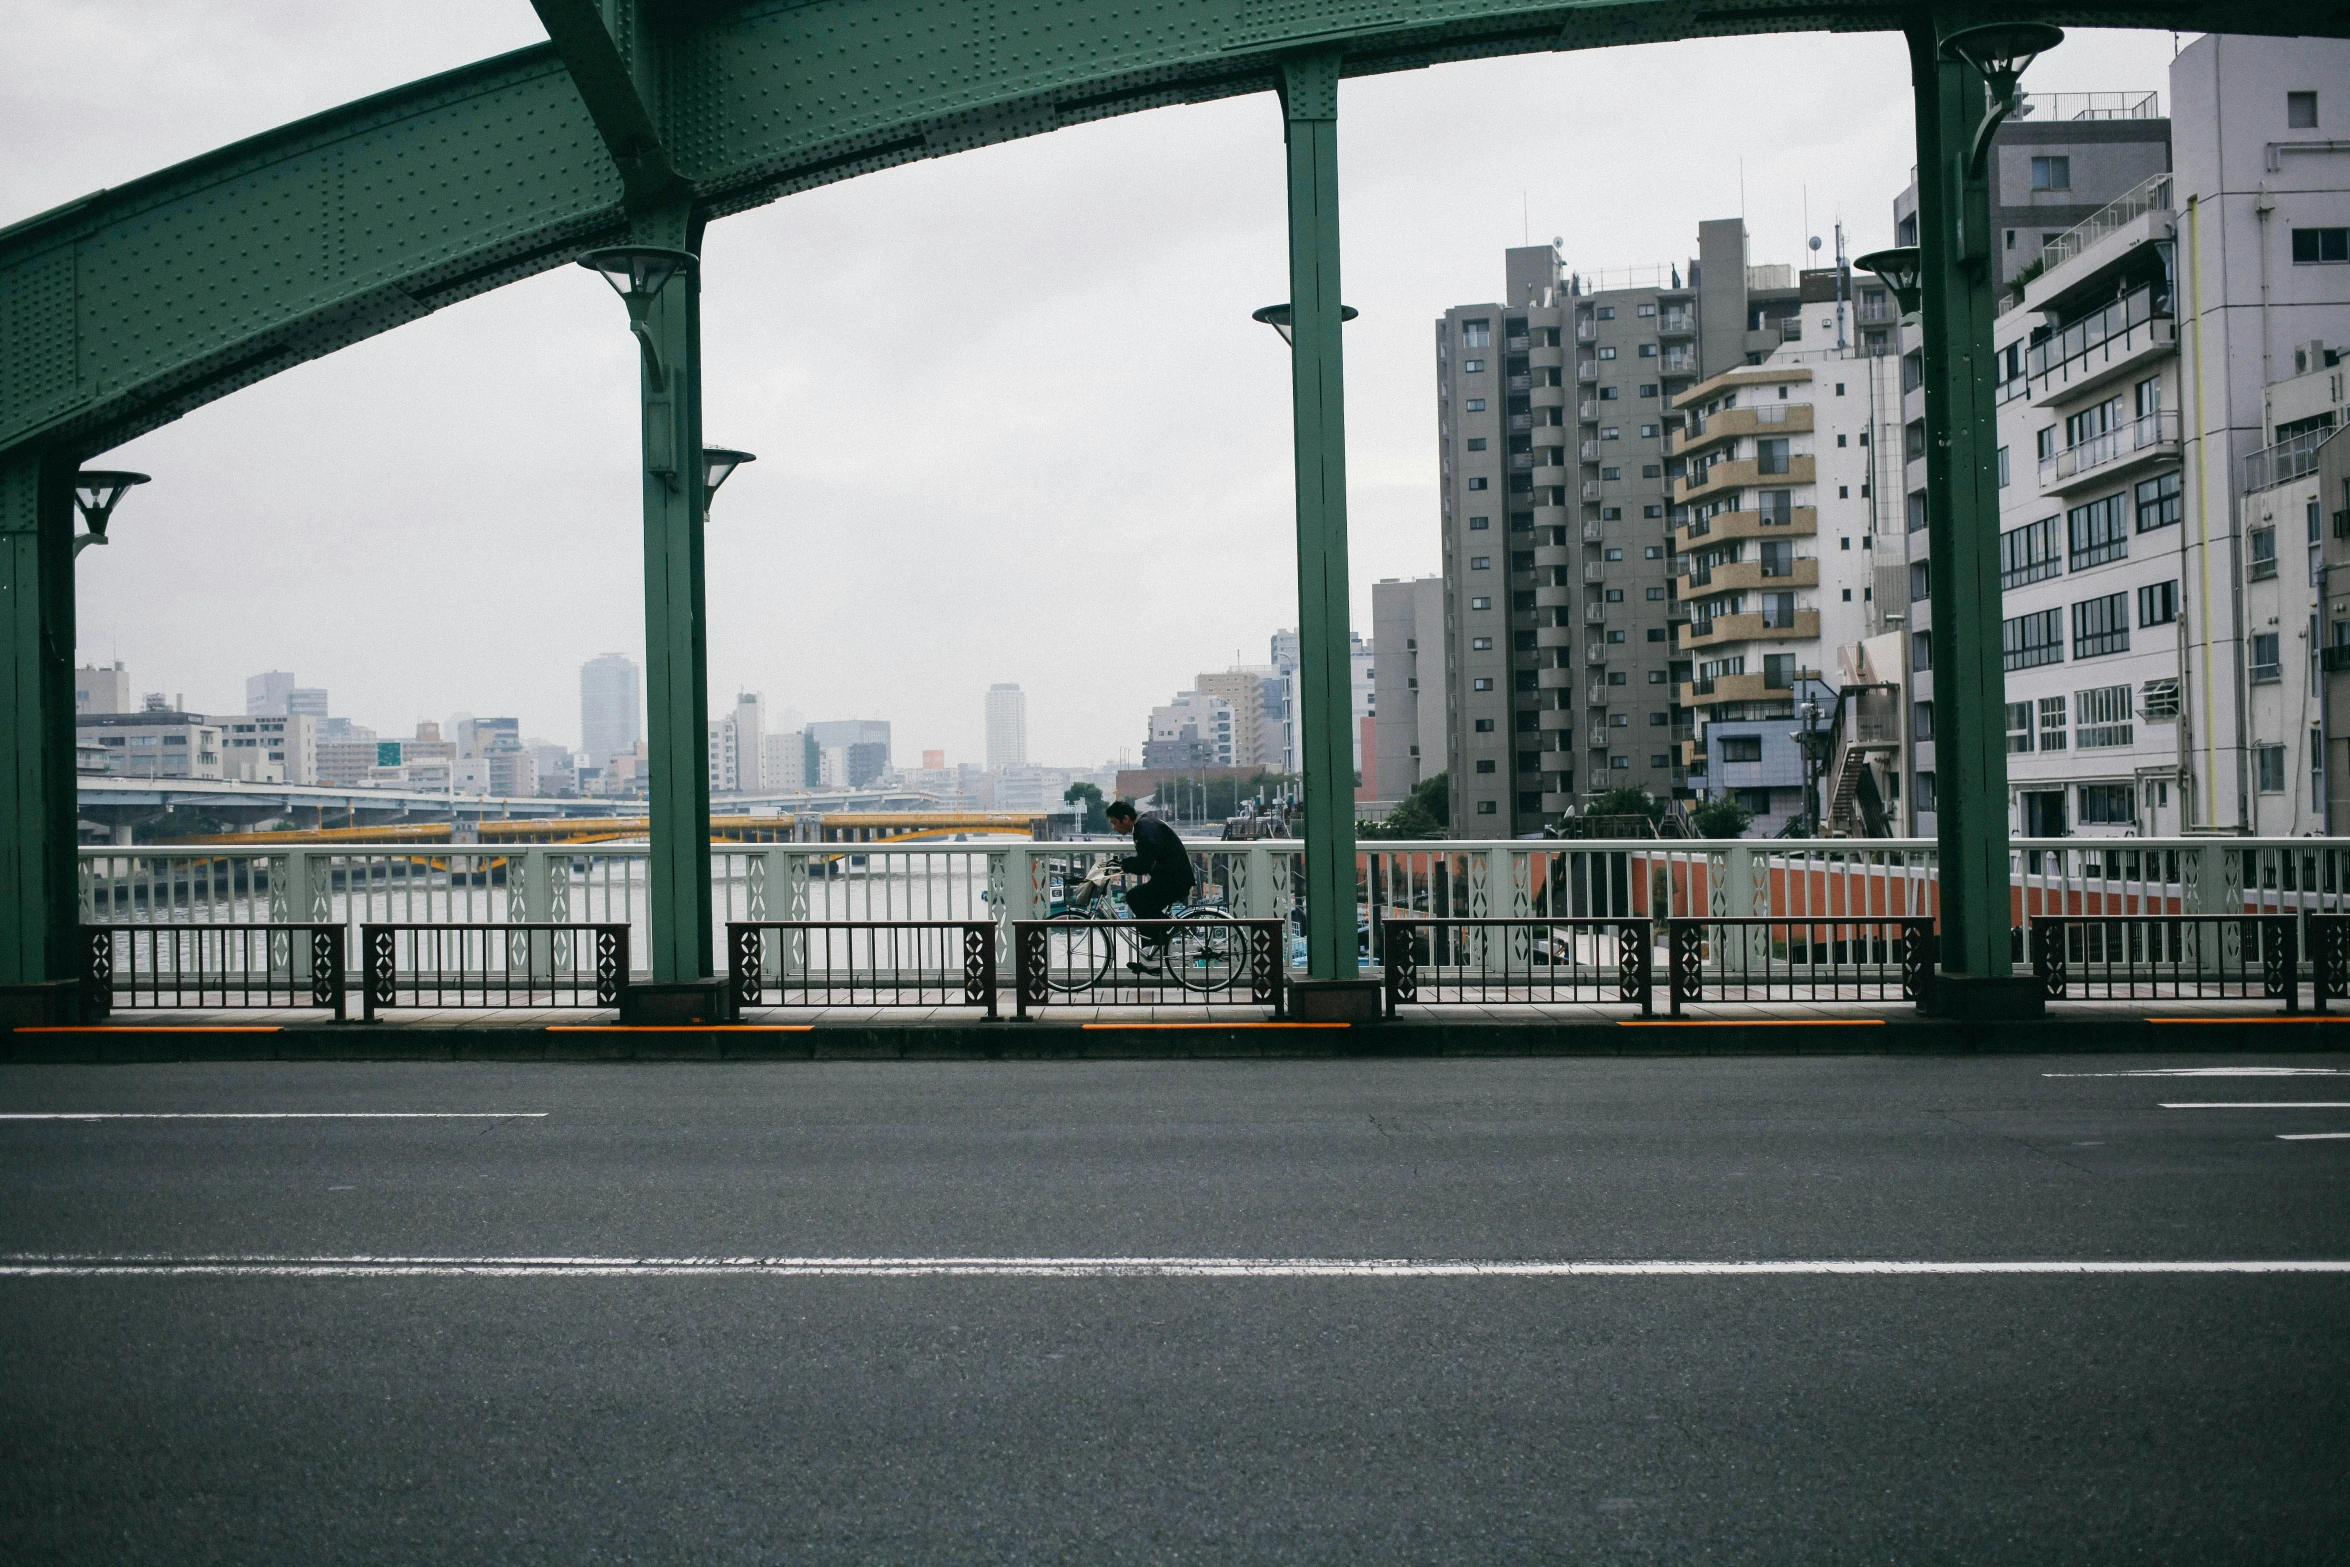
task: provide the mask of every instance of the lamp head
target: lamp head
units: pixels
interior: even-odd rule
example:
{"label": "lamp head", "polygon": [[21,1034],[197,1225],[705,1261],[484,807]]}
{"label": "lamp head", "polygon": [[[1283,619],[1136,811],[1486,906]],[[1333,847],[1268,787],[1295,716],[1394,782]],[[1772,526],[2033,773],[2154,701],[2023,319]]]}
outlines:
{"label": "lamp head", "polygon": [[705,496],[705,508],[725,481],[737,467],[756,460],[755,454],[733,449],[705,447],[702,452],[704,468]]}
{"label": "lamp head", "polygon": [[1863,255],[1855,259],[1854,266],[1880,276],[1894,294],[1904,313],[1916,312],[1921,303],[1922,256],[1918,247],[1896,247]]}
{"label": "lamp head", "polygon": [[628,305],[632,318],[638,317],[675,275],[693,271],[699,259],[691,252],[664,247],[627,245],[601,248],[581,255],[579,264],[602,275]]}
{"label": "lamp head", "polygon": [[75,502],[92,536],[99,540],[104,540],[112,511],[131,487],[151,481],[149,475],[123,471],[86,470],[77,473],[74,485]]}
{"label": "lamp head", "polygon": [[[1280,335],[1285,344],[1294,345],[1291,304],[1282,303],[1263,307],[1252,313],[1252,319],[1270,326]],[[1355,307],[1341,306],[1340,316],[1342,323],[1358,318],[1359,312]]]}
{"label": "lamp head", "polygon": [[2065,36],[2060,28],[2045,23],[2013,22],[1988,24],[1962,29],[1943,39],[1940,51],[1948,58],[1960,60],[1976,69],[1985,79],[1994,104],[2012,105],[2021,76],[2037,55],[2059,44]]}

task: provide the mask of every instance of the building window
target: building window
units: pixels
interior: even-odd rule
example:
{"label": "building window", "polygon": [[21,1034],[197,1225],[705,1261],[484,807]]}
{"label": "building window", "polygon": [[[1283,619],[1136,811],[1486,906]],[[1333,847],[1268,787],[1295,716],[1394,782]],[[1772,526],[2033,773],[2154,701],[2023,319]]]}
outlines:
{"label": "building window", "polygon": [[2081,749],[2126,747],[2132,743],[2132,689],[2127,683],[2075,693],[2076,740]]}
{"label": "building window", "polygon": [[1614,521],[1621,520],[1623,509],[1619,506],[1602,507],[1601,516],[1602,521]]}
{"label": "building window", "polygon": [[1650,560],[1661,560],[1664,555],[1663,546],[1651,545],[1643,548],[1643,558]]}
{"label": "building window", "polygon": [[1482,476],[1468,478],[1467,487],[1470,491],[1483,491],[1489,488],[1489,478]]}
{"label": "building window", "polygon": [[2028,754],[2033,750],[2032,739],[2033,707],[2030,701],[2006,703],[2006,749],[2009,754]]}
{"label": "building window", "polygon": [[1785,438],[1774,438],[1757,440],[1757,470],[1759,474],[1772,475],[1782,475],[1790,472],[1789,441]]}
{"label": "building window", "polygon": [[1493,801],[1479,801],[1476,805],[1476,813],[1482,815],[1490,815],[1497,814],[1497,803]]}
{"label": "building window", "polygon": [[1485,348],[1491,345],[1491,318],[1465,319],[1461,324],[1461,339],[1463,348]]}
{"label": "building window", "polygon": [[1475,762],[1474,769],[1478,774],[1489,774],[1496,771],[1496,762],[1491,759],[1480,759]]}
{"label": "building window", "polygon": [[2136,820],[2134,787],[2128,784],[2086,784],[2079,787],[2079,821],[2084,824],[2133,825]]}
{"label": "building window", "polygon": [[1599,400],[1603,401],[1618,400],[1619,396],[1619,388],[1612,386],[1602,386],[1599,390]]}
{"label": "building window", "polygon": [[2062,571],[2058,531],[2059,517],[2051,516],[2001,535],[2001,587],[2010,589],[2059,575]]}
{"label": "building window", "polygon": [[1640,435],[1644,438],[1657,438],[1660,432],[1660,425],[1652,423],[1645,423],[1639,426]]}
{"label": "building window", "polygon": [[2128,528],[2123,495],[2115,494],[2072,509],[2067,514],[2070,543],[2070,568],[2075,570],[2127,557]]}
{"label": "building window", "polygon": [[1466,412],[1483,412],[1486,408],[1486,400],[1482,398],[1470,398],[1465,401],[1464,406]]}
{"label": "building window", "polygon": [[1663,515],[1663,508],[1661,504],[1649,504],[1643,506],[1642,513],[1645,519],[1661,519]]}
{"label": "building window", "polygon": [[1487,437],[1476,437],[1466,440],[1466,449],[1470,451],[1485,451],[1488,447]]}
{"label": "building window", "polygon": [[1470,608],[1474,610],[1489,610],[1492,606],[1492,599],[1488,596],[1477,596],[1470,599]]}
{"label": "building window", "polygon": [[1925,530],[1928,526],[1927,501],[1925,492],[1912,492],[1906,498],[1906,514],[1907,532],[1914,533]]}
{"label": "building window", "polygon": [[1472,531],[1483,531],[1489,528],[1489,516],[1471,516],[1468,520],[1468,528]]}
{"label": "building window", "polygon": [[2292,259],[2295,264],[2309,264],[2350,262],[2350,227],[2305,228],[2297,226],[2292,229]]}
{"label": "building window", "polygon": [[1490,677],[1476,677],[1471,684],[1474,691],[1491,691],[1494,687],[1494,680]]}
{"label": "building window", "polygon": [[2175,471],[2140,482],[2135,488],[2136,528],[2141,533],[2176,524],[2182,519],[2181,475]]}
{"label": "building window", "polygon": [[1913,738],[1920,742],[1931,741],[1933,737],[1933,704],[1930,700],[1913,703]]}
{"label": "building window", "polygon": [[2061,662],[2063,658],[2062,610],[2052,608],[2004,620],[2002,628],[2003,668],[2010,671]]}
{"label": "building window", "polygon": [[1597,353],[1597,358],[1601,360],[1614,360],[1617,356],[1617,350],[1611,346],[1601,346]]}
{"label": "building window", "polygon": [[1621,479],[1621,467],[1601,467],[1600,477],[1604,481],[1616,481]]}
{"label": "building window", "polygon": [[2075,603],[2072,607],[2073,635],[2073,658],[2079,659],[2129,651],[2129,613],[2127,593],[2117,593]]}
{"label": "building window", "polygon": [[1721,760],[1725,763],[1760,763],[1762,759],[1762,742],[1760,736],[1726,736],[1719,741]]}
{"label": "building window", "polygon": [[1658,383],[1640,383],[1638,387],[1638,396],[1645,398],[1656,398],[1659,394]]}
{"label": "building window", "polygon": [[1763,658],[1764,686],[1766,690],[1792,690],[1796,659],[1793,654],[1766,654]]}
{"label": "building window", "polygon": [[2064,751],[2067,747],[2066,698],[2060,695],[2038,699],[2039,734],[2038,747],[2042,752]]}
{"label": "building window", "polygon": [[2293,129],[2318,129],[2318,94],[2314,91],[2288,91],[2286,95],[2287,101],[2287,127]]}
{"label": "building window", "polygon": [[1594,316],[1596,320],[1616,320],[1615,306],[1600,306],[1595,309]]}
{"label": "building window", "polygon": [[1651,586],[1646,589],[1646,599],[1653,602],[1665,600],[1666,592],[1662,586]]}
{"label": "building window", "polygon": [[2177,582],[2174,580],[2142,586],[2138,591],[2139,626],[2146,627],[2170,624],[2177,619]]}
{"label": "building window", "polygon": [[1476,571],[1486,570],[1490,569],[1490,557],[1481,555],[1470,557],[1470,569]]}
{"label": "building window", "polygon": [[2069,156],[2039,156],[2031,158],[2031,189],[2035,191],[2058,191],[2070,189]]}
{"label": "building window", "polygon": [[1931,598],[1930,561],[1919,561],[1910,563],[1910,598],[1912,603],[1927,601]]}
{"label": "building window", "polygon": [[2262,633],[2252,637],[2252,658],[2251,679],[2254,684],[2281,682],[2280,633]]}
{"label": "building window", "polygon": [[2273,577],[2276,573],[2276,533],[2273,527],[2252,529],[2249,535],[2249,576],[2256,580]]}
{"label": "building window", "polygon": [[1474,720],[1474,732],[1489,733],[1495,731],[1495,720],[1491,718],[1479,718]]}
{"label": "building window", "polygon": [[[1933,813],[1936,808],[1936,774],[1930,770],[1917,773],[1915,779],[1916,809],[1923,813]],[[1914,219],[1909,226],[1914,230]]]}
{"label": "building window", "polygon": [[1610,588],[1605,590],[1605,601],[1609,603],[1621,603],[1624,598],[1624,591],[1619,588]]}
{"label": "building window", "polygon": [[1471,648],[1475,651],[1489,651],[1492,647],[1492,637],[1472,637]]}
{"label": "building window", "polygon": [[1619,427],[1602,427],[1599,438],[1603,441],[1613,441],[1619,439]]}
{"label": "building window", "polygon": [[1919,630],[1911,633],[1911,653],[1913,669],[1923,671],[1932,669],[1932,640],[1930,631]]}
{"label": "building window", "polygon": [[[2011,481],[2010,448],[2003,445],[1997,448],[1996,457],[1997,487],[2002,488],[2010,487]],[[1842,436],[1838,443],[1842,445]]]}
{"label": "building window", "polygon": [[2179,713],[2178,681],[2174,676],[2145,681],[2140,707],[2141,715],[2148,721],[2175,721]]}
{"label": "building window", "polygon": [[2257,761],[2258,792],[2265,794],[2282,794],[2285,790],[2285,748],[2281,744],[2257,747],[2255,753]]}
{"label": "building window", "polygon": [[1609,760],[1609,770],[1628,770],[1630,766],[1629,756],[1619,755],[1610,755]]}

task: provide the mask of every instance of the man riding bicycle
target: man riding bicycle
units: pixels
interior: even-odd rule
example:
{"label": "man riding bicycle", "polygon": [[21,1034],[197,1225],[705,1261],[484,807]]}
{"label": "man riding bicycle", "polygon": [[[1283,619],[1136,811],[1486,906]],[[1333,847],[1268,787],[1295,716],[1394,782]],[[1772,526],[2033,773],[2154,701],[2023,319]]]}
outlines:
{"label": "man riding bicycle", "polygon": [[[1193,888],[1191,859],[1178,834],[1156,815],[1141,817],[1132,801],[1121,799],[1108,806],[1106,815],[1114,831],[1132,835],[1137,853],[1117,858],[1120,869],[1147,878],[1126,893],[1126,905],[1137,919],[1160,919]],[[1138,975],[1155,976],[1162,972],[1161,963],[1170,938],[1164,931],[1142,939],[1140,959],[1127,965]]]}

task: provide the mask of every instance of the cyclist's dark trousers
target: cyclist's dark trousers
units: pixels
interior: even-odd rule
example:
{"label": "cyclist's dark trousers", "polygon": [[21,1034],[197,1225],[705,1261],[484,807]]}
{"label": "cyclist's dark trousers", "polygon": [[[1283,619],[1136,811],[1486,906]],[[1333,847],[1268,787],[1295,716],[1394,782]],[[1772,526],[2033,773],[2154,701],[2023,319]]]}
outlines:
{"label": "cyclist's dark trousers", "polygon": [[[1164,919],[1169,908],[1191,890],[1189,884],[1175,885],[1163,878],[1154,877],[1129,891],[1126,898],[1128,908],[1136,919]],[[1168,938],[1163,932],[1146,938],[1147,944],[1154,948],[1164,948]]]}

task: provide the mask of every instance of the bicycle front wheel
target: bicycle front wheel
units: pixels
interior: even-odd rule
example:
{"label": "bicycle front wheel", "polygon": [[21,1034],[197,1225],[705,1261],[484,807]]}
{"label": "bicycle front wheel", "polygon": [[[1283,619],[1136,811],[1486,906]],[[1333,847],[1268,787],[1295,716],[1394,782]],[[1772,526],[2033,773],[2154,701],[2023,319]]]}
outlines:
{"label": "bicycle front wheel", "polygon": [[1194,911],[1184,915],[1170,939],[1166,962],[1167,971],[1185,990],[1212,994],[1231,988],[1247,970],[1246,933],[1227,915],[1212,911]]}
{"label": "bicycle front wheel", "polygon": [[1047,921],[1045,979],[1050,990],[1064,995],[1081,993],[1095,987],[1107,973],[1116,950],[1114,925],[1091,913],[1069,910]]}

